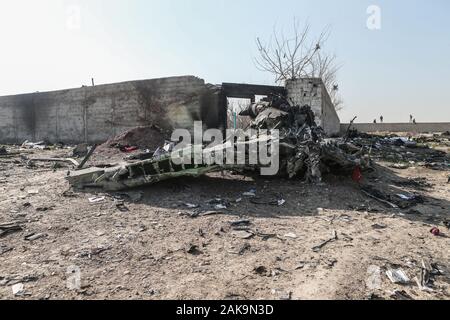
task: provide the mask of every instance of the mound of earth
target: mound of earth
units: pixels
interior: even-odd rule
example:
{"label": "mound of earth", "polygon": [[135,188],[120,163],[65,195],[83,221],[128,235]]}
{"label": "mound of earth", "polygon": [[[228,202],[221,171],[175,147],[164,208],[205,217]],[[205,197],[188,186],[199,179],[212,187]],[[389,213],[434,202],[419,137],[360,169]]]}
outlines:
{"label": "mound of earth", "polygon": [[[164,145],[165,142],[168,135],[163,132],[164,131],[156,126],[144,126],[130,129],[110,139],[98,147],[97,148],[91,160],[96,163],[101,162],[121,161],[126,155],[142,152],[146,150],[155,151],[160,146]],[[123,152],[127,150],[130,152]]]}

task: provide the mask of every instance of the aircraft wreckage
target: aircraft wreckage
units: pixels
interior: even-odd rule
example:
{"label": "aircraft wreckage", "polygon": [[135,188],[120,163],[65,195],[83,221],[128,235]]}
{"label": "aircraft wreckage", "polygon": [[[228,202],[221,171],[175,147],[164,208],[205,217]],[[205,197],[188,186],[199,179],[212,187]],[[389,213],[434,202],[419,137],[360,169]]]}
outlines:
{"label": "aircraft wreckage", "polygon": [[[325,139],[323,129],[316,124],[314,114],[309,106],[291,105],[284,97],[272,95],[252,105],[239,115],[251,117],[250,136],[237,131],[223,143],[214,146],[198,145],[189,145],[174,152],[172,143],[160,148],[150,159],[133,162],[128,162],[109,168],[100,168],[96,167],[70,172],[67,179],[71,185],[77,188],[95,187],[110,191],[116,191],[153,184],[160,181],[182,177],[198,177],[211,172],[230,170],[246,172],[268,169],[268,163],[259,160],[256,154],[263,145],[272,159],[278,161],[276,175],[292,179],[301,178],[311,182],[320,182],[323,174],[329,173],[338,174],[350,174],[358,167],[363,170],[370,167],[370,158],[360,149],[342,139]],[[194,159],[209,159],[200,163]],[[238,158],[245,159],[245,162],[236,162]]]}

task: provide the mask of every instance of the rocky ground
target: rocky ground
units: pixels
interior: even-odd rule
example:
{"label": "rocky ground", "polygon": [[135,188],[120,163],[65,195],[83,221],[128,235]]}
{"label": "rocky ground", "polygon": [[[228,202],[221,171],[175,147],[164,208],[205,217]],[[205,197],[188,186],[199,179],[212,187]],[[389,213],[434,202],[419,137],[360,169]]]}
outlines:
{"label": "rocky ground", "polygon": [[[395,169],[381,162],[374,173],[364,173],[364,182],[382,187],[386,192],[420,194],[426,202],[406,209],[392,208],[362,193],[359,186],[349,177],[327,176],[321,185],[312,185],[296,181],[254,178],[232,173],[214,174],[198,179],[179,179],[124,193],[103,193],[97,190],[73,191],[65,179],[68,169],[66,164],[54,167],[52,163],[39,163],[30,168],[22,158],[18,157],[0,158],[0,226],[19,226],[0,235],[0,299],[408,299],[450,299],[450,232],[444,225],[444,221],[450,219],[450,188],[448,172],[419,167]],[[427,289],[420,288],[413,278],[420,278],[422,262],[432,266]],[[394,285],[385,271],[402,269],[411,281]],[[35,151],[27,157],[67,156],[68,149]],[[437,236],[429,232],[435,226],[441,233]]]}

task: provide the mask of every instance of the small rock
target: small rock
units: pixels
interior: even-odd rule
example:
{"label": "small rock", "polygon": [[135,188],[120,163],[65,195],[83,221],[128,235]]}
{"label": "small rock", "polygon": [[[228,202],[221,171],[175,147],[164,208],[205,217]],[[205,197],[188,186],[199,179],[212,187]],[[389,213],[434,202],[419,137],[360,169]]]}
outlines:
{"label": "small rock", "polygon": [[392,293],[391,298],[398,300],[414,300],[411,296],[406,293],[406,291],[402,290],[403,291],[396,290]]}
{"label": "small rock", "polygon": [[254,237],[254,234],[244,230],[241,231],[239,230],[235,231],[233,231],[232,234],[234,236],[237,238],[244,239],[250,239],[250,238]]}
{"label": "small rock", "polygon": [[255,273],[261,275],[267,275],[268,270],[267,269],[265,266],[258,266],[260,267],[256,267],[254,270]]}
{"label": "small rock", "polygon": [[33,233],[28,235],[23,238],[27,241],[33,241],[43,238],[47,237],[48,235],[43,233],[39,233],[37,234]]}
{"label": "small rock", "polygon": [[373,227],[372,228],[376,230],[380,230],[388,228],[387,227],[387,225],[383,224],[375,224],[371,226]]}
{"label": "small rock", "polygon": [[238,220],[236,221],[231,221],[230,224],[232,227],[243,226],[247,226],[251,224],[251,221],[249,220]]}
{"label": "small rock", "polygon": [[199,250],[198,246],[194,245],[190,244],[192,245],[189,245],[186,251],[188,253],[192,255],[199,255],[203,253]]}

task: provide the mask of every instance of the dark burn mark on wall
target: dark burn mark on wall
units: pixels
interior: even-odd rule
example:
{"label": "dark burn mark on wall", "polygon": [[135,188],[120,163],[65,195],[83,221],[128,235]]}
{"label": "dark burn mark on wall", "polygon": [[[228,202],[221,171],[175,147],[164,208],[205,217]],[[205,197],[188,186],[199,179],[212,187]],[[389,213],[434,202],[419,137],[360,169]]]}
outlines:
{"label": "dark burn mark on wall", "polygon": [[[167,106],[173,103],[179,103],[186,106],[186,111],[188,111],[191,119],[194,121],[202,121],[206,124],[207,128],[222,128],[223,124],[218,107],[220,89],[213,86],[208,86],[201,90],[194,92],[188,92],[179,89],[171,91],[169,96],[163,97],[161,90],[163,86],[152,83],[135,82],[134,86],[138,94],[138,101],[145,114],[144,119],[140,119],[139,125],[157,125],[166,130],[172,129],[167,119]],[[187,108],[197,103],[199,104],[199,108]]]}
{"label": "dark burn mark on wall", "polygon": [[88,97],[87,97],[85,101],[85,105],[89,107],[90,106],[96,103],[97,102],[97,98],[93,97],[95,96],[90,96]]}
{"label": "dark burn mark on wall", "polygon": [[223,113],[220,105],[221,89],[215,86],[208,86],[203,93],[200,98],[200,106],[201,118],[208,129],[209,128],[217,128],[222,130],[226,128],[223,127],[224,122],[222,118],[226,118],[226,109]]}
{"label": "dark burn mark on wall", "polygon": [[[49,107],[54,101],[52,95],[48,93],[34,93],[33,96],[33,104],[34,122],[35,120],[34,129],[33,140],[49,140],[56,139],[57,135],[56,128],[56,115],[57,111]],[[54,123],[50,123],[50,119],[54,119]],[[38,128],[37,123],[41,124]],[[44,126],[45,130],[46,131],[42,131]]]}
{"label": "dark burn mark on wall", "polygon": [[[48,123],[48,126],[44,124],[51,118],[56,119],[56,110],[53,118],[50,113],[52,109],[48,106],[53,103],[54,99],[50,93],[31,93],[33,94],[28,94],[13,96],[13,104],[16,109],[14,113],[15,121],[17,125],[17,129],[20,133],[16,134],[17,138],[31,140],[35,140],[43,138],[47,138],[50,140],[56,133],[56,128],[55,132],[51,132],[50,128],[55,128],[56,124],[57,123],[52,124]],[[50,131],[38,132],[37,123],[41,123],[40,128],[45,127]]]}
{"label": "dark burn mark on wall", "polygon": [[22,135],[30,139],[34,139],[35,135],[36,125],[36,112],[34,102],[34,94],[27,94],[23,95],[19,95],[14,97],[15,100],[13,105],[17,105],[17,110],[15,114],[16,120],[15,118],[15,123],[23,123],[24,127],[18,126],[17,130],[21,130]]}
{"label": "dark burn mark on wall", "polygon": [[139,106],[143,112],[139,118],[139,122],[138,125],[152,125],[156,122],[160,122],[162,119],[161,115],[164,111],[163,112],[163,107],[160,102],[161,98],[155,85],[142,82],[137,82],[133,84],[138,96],[138,100]]}

